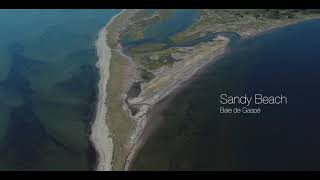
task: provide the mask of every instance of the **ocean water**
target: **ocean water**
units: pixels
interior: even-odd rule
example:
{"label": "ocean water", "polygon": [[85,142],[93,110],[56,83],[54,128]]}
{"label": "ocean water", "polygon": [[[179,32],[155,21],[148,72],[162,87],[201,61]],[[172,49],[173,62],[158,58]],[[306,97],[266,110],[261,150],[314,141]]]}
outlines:
{"label": "ocean water", "polygon": [[[144,36],[143,39],[135,40],[131,40],[128,38],[128,34],[124,35],[121,41],[122,45],[125,46],[135,46],[140,45],[146,43],[165,43],[169,46],[173,44],[170,39],[171,36],[184,31],[200,18],[200,14],[199,10],[195,9],[177,9],[168,14],[168,16],[152,23],[146,26],[143,33]],[[148,11],[153,13],[156,11],[154,10],[150,10]]]}
{"label": "ocean water", "polygon": [[154,41],[167,41],[169,36],[174,34],[176,33],[181,32],[182,32],[192,25],[200,16],[200,14],[199,10],[191,9],[177,9],[172,12],[166,17],[161,20],[154,23],[150,25],[145,28],[144,33],[145,39],[151,39]]}
{"label": "ocean water", "polygon": [[[320,50],[320,20],[311,20],[271,31],[256,37],[240,41],[233,45],[230,51],[217,61],[211,64],[175,94],[156,105],[151,116],[151,121],[159,125],[146,141],[133,164],[132,170],[320,170],[320,131],[319,110],[320,94]],[[250,96],[258,93],[269,96],[283,95],[287,97],[287,104],[271,105],[250,105],[249,108],[260,108],[262,112],[258,114],[221,114],[218,109],[222,106],[231,108],[244,106],[240,105],[223,105],[219,102],[221,94],[240,96],[246,94]]]}
{"label": "ocean water", "polygon": [[88,170],[94,166],[94,154],[89,142],[90,123],[95,113],[95,109],[98,74],[95,64],[97,60],[95,44],[99,30],[108,22],[113,15],[117,14],[121,10],[0,10],[0,116],[0,170]]}

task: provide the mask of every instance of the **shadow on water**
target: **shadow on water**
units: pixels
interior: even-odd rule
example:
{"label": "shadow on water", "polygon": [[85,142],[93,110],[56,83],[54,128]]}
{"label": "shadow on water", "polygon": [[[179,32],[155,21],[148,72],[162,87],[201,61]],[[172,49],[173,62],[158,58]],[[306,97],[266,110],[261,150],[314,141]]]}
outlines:
{"label": "shadow on water", "polygon": [[139,108],[135,107],[135,106],[130,104],[128,100],[130,100],[132,98],[138,97],[141,92],[141,82],[134,82],[131,86],[128,92],[127,91],[127,96],[125,100],[125,101],[128,106],[128,107],[130,110],[132,116],[136,115],[139,111]]}
{"label": "shadow on water", "polygon": [[[77,95],[83,99],[83,103],[78,103],[76,108],[80,109],[82,116],[81,120],[86,124],[87,139],[89,140],[89,137],[91,133],[91,125],[93,116],[91,116],[95,113],[96,103],[96,97],[98,89],[96,85],[98,78],[98,72],[95,66],[91,65],[80,65],[80,71],[76,73],[75,71],[70,78],[63,81],[59,82],[54,85],[54,88],[59,89],[74,96]],[[96,152],[92,143],[89,141],[87,150],[88,158],[88,162],[91,162],[89,169],[93,171],[96,166]]]}
{"label": "shadow on water", "polygon": [[43,149],[51,142],[71,153],[77,153],[76,151],[62,143],[54,137],[50,135],[42,124],[40,120],[36,115],[33,110],[32,96],[34,92],[30,86],[30,83],[27,77],[27,72],[32,70],[34,68],[39,68],[43,63],[37,60],[27,58],[22,55],[23,50],[23,46],[17,43],[8,48],[12,55],[12,65],[6,79],[0,83],[0,87],[5,91],[11,91],[22,97],[23,101],[22,105],[13,108],[11,112],[8,126],[5,136],[0,145],[0,159],[5,162],[8,166],[18,170],[24,170],[33,168],[33,167],[41,157],[45,156]]}

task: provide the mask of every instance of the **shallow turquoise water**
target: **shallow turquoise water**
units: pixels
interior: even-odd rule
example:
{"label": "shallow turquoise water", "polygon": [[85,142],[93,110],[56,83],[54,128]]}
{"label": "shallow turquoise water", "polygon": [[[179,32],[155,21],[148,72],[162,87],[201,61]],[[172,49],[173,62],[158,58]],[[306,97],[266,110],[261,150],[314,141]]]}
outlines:
{"label": "shallow turquoise water", "polygon": [[95,64],[97,60],[94,44],[100,29],[106,24],[108,20],[121,10],[0,10],[0,131],[0,170],[89,170],[94,164],[94,160],[88,139],[90,122],[94,114],[97,80],[98,76]]}

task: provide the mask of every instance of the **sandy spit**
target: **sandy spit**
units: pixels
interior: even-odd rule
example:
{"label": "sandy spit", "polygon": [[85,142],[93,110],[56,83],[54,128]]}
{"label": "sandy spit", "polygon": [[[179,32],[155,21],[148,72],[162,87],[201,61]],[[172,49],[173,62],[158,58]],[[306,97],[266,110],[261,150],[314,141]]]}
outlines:
{"label": "sandy spit", "polygon": [[[207,58],[204,62],[199,63],[185,74],[185,73],[175,76],[177,80],[169,85],[163,89],[155,93],[148,97],[144,97],[143,92],[136,98],[134,98],[138,101],[132,104],[142,104],[140,111],[136,115],[131,117],[137,124],[137,126],[132,134],[129,154],[128,154],[124,169],[126,171],[130,171],[133,162],[138,152],[143,145],[148,135],[148,132],[153,131],[145,128],[151,127],[149,123],[150,119],[150,111],[154,106],[156,104],[173,93],[180,88],[182,88],[183,83],[187,82],[205,67],[209,64],[219,59],[219,57],[223,56],[226,51],[227,46],[221,49],[215,52]],[[229,38],[221,36],[218,37],[227,41],[227,44],[229,44],[230,40]]]}
{"label": "sandy spit", "polygon": [[95,66],[99,69],[100,78],[98,84],[98,95],[95,119],[91,127],[91,132],[90,139],[96,151],[97,155],[97,162],[96,171],[108,171],[112,170],[113,143],[110,133],[109,129],[106,123],[106,118],[107,110],[106,103],[107,93],[106,89],[109,76],[109,72],[111,56],[111,50],[107,44],[107,32],[108,34],[107,28],[114,20],[117,17],[125,11],[123,10],[118,14],[112,17],[112,19],[100,30],[98,38],[96,41],[96,45],[98,60]]}

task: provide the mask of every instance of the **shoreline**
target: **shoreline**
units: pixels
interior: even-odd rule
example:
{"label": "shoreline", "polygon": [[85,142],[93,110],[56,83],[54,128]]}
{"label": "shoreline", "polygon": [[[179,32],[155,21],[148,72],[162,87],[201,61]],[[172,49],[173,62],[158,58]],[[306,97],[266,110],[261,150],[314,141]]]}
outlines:
{"label": "shoreline", "polygon": [[137,97],[142,99],[147,98],[143,102],[144,106],[140,108],[140,112],[137,115],[133,116],[130,115],[130,118],[134,121],[138,123],[138,127],[134,130],[136,131],[132,134],[131,141],[131,146],[124,169],[125,171],[129,171],[134,160],[137,154],[143,145],[146,138],[149,134],[144,131],[150,130],[146,128],[149,126],[154,127],[150,123],[149,115],[151,110],[153,112],[153,107],[164,100],[177,92],[192,80],[195,76],[197,74],[204,70],[207,65],[213,63],[217,60],[227,52],[229,51],[228,46],[229,48],[230,38],[223,36],[219,36],[222,38],[227,40],[227,46],[217,51],[203,62],[199,63],[197,68],[192,69],[190,73],[186,76],[181,77],[178,81],[170,85],[163,90],[154,94],[150,97],[139,96],[144,93],[143,92]]}
{"label": "shoreline", "polygon": [[252,38],[256,38],[264,35],[267,33],[269,33],[278,29],[284,28],[290,26],[296,25],[302,23],[310,21],[319,20],[320,20],[320,17],[309,17],[311,18],[304,19],[300,19],[296,21],[287,23],[279,26],[271,27],[260,32],[255,32],[251,34],[247,35],[241,35],[239,34],[241,38],[241,40],[247,40]]}
{"label": "shoreline", "polygon": [[124,10],[119,13],[113,16],[103,28],[99,31],[99,35],[96,41],[96,47],[98,59],[96,66],[99,71],[99,76],[100,76],[98,84],[98,97],[97,101],[95,118],[93,123],[91,127],[90,141],[92,144],[96,152],[96,165],[95,170],[100,171],[108,171],[112,170],[112,165],[113,149],[114,147],[110,132],[106,122],[107,109],[106,102],[107,92],[106,90],[109,77],[109,72],[111,56],[111,50],[107,43],[108,26],[114,21],[114,19],[120,15],[124,12]]}
{"label": "shoreline", "polygon": [[[227,46],[221,48],[217,51],[208,53],[203,60],[190,69],[181,73],[177,79],[159,91],[150,94],[145,94],[143,87],[141,93],[136,97],[126,102],[122,102],[122,107],[129,117],[130,121],[136,125],[129,131],[129,137],[128,142],[121,142],[120,149],[124,147],[127,149],[127,153],[121,155],[125,161],[120,160],[121,166],[116,166],[119,168],[126,171],[130,170],[131,166],[143,145],[151,133],[155,126],[150,119],[150,115],[156,105],[172,95],[178,92],[189,83],[200,73],[206,70],[207,65],[215,62],[229,52],[230,38],[225,36],[221,37],[228,40]],[[92,125],[91,130],[90,140],[96,152],[96,166],[95,170],[101,171],[112,170],[116,164],[114,159],[119,155],[115,150],[119,144],[119,140],[112,136],[117,135],[113,128],[108,125],[106,120],[107,116],[107,106],[106,102],[107,94],[107,87],[108,81],[115,81],[109,78],[111,70],[110,65],[112,56],[111,52],[117,52],[121,56],[125,58],[129,63],[133,63],[132,68],[136,70],[136,68],[131,56],[126,55],[123,51],[124,49],[120,43],[113,42],[109,45],[107,34],[108,36],[108,27],[113,21],[117,17],[126,11],[123,10],[112,17],[104,28],[100,30],[99,37],[96,42],[97,52],[99,59],[96,65],[99,70],[100,77],[98,85],[99,90],[97,103],[96,118]],[[269,31],[308,20],[311,19],[306,19],[298,22],[286,24],[282,26],[268,28],[261,32],[251,32],[250,34],[240,35],[240,40],[256,37]],[[132,116],[128,108],[129,104],[140,105],[139,112]],[[130,86],[138,79],[135,76],[127,77],[128,78],[125,86]],[[128,94],[120,94],[124,99]],[[112,25],[109,30],[114,31]],[[126,71],[131,71],[127,69]]]}
{"label": "shoreline", "polygon": [[[195,69],[192,72],[188,77],[184,77],[177,83],[171,87],[170,87],[162,94],[157,93],[153,95],[154,99],[152,103],[148,103],[148,107],[143,108],[139,111],[144,111],[142,115],[138,118],[132,117],[131,118],[139,123],[139,127],[136,133],[131,135],[135,137],[133,137],[133,141],[131,147],[124,169],[128,172],[130,170],[133,162],[136,157],[146,141],[156,127],[151,123],[150,116],[153,112],[158,110],[154,109],[155,105],[162,104],[167,98],[169,99],[181,90],[183,89],[183,87],[190,83],[197,75],[206,70],[207,65],[215,62],[220,59],[227,53],[229,53],[230,49],[230,40],[228,45],[221,51],[211,56],[208,61],[200,65]],[[301,23],[312,20],[316,20],[320,18],[309,18],[311,19],[298,20],[297,22],[293,22],[276,27],[272,27],[260,32],[253,32],[247,35],[242,35],[238,34],[240,37],[240,41],[241,41],[261,36],[269,32],[292,25]],[[157,124],[162,123],[160,122],[156,122]],[[136,119],[140,119],[140,121]]]}
{"label": "shoreline", "polygon": [[[156,128],[152,126],[157,126],[159,122],[158,123],[156,119],[162,119],[161,114],[162,109],[167,103],[171,104],[170,99],[175,96],[176,91],[177,92],[179,93],[179,89],[184,89],[184,82],[180,87],[171,94],[170,94],[168,98],[164,98],[163,100],[153,106],[155,112],[156,111],[156,115],[151,114],[153,113],[152,109],[148,114],[150,115],[147,123],[145,132],[142,132],[143,135],[140,138],[141,143],[140,146],[143,146],[137,149],[136,150],[137,157],[133,157],[137,160],[133,160],[132,166],[128,168],[131,170],[146,170],[151,169],[146,165],[150,164],[153,168],[153,163],[152,161],[148,161],[149,159],[150,158],[155,159],[159,159],[158,157],[162,155],[161,152],[165,151],[167,149],[160,148],[167,143],[164,140],[158,137],[161,137],[166,134],[159,130],[154,131],[149,129],[156,129]],[[270,29],[265,32],[254,34],[251,35],[250,38],[256,38],[266,34],[263,34],[270,31],[271,31],[280,29],[285,28],[290,30],[291,28],[289,26],[297,24],[315,20],[320,20],[318,19],[311,19],[313,20],[308,20],[299,22],[292,24],[286,25],[288,26],[279,27],[270,30]],[[161,149],[156,154],[152,154],[152,149],[154,149],[152,145],[155,145],[159,143],[155,142],[154,141],[154,140],[158,140],[159,138],[162,146],[158,149]],[[161,135],[156,137],[158,138],[153,138],[153,134],[150,135],[149,133],[156,133]],[[217,64],[211,65],[213,64],[206,66],[202,69],[207,69],[208,66],[215,67],[216,65]],[[201,71],[192,77],[198,76],[198,74],[202,74],[203,70],[199,70]],[[279,30],[282,34],[282,35],[286,33],[286,29],[285,31]],[[142,141],[147,141],[147,146],[149,146],[145,148],[144,143],[146,143]],[[178,146],[180,148],[175,148],[174,150],[183,150],[183,148],[182,149]],[[245,40],[249,40],[248,39],[244,38],[241,38],[241,41]],[[179,164],[179,160],[181,160],[180,155],[177,161]],[[162,167],[157,169],[160,170],[164,167],[163,166],[159,166],[159,167]],[[143,149],[144,152],[139,152],[140,149]],[[165,130],[166,128],[161,127],[161,130]],[[149,162],[146,164],[144,164],[145,160]],[[180,96],[179,99],[183,99],[183,96]],[[179,142],[174,140],[171,144],[175,143],[173,142]],[[173,154],[174,156],[174,153],[173,153],[166,157],[168,157]],[[171,105],[170,109],[171,108],[175,108]],[[197,144],[196,143],[195,148],[197,148]],[[170,161],[164,161],[164,163],[168,162]],[[238,58],[234,58],[235,61]],[[187,93],[183,93],[184,96]],[[167,124],[167,121],[163,123]],[[171,116],[170,112],[172,112],[171,110],[169,113]],[[180,147],[185,147],[184,145]],[[186,82],[190,82],[189,80]],[[169,120],[173,120],[172,118]],[[157,168],[158,166],[154,166]],[[155,156],[158,155],[159,153],[159,156]],[[162,102],[165,101],[165,103]],[[221,62],[223,61],[218,61]],[[210,110],[209,113],[210,115]],[[173,151],[176,152],[178,151]],[[141,160],[140,158],[141,155]],[[183,155],[182,158],[184,157]],[[148,159],[146,158],[149,157]]]}

